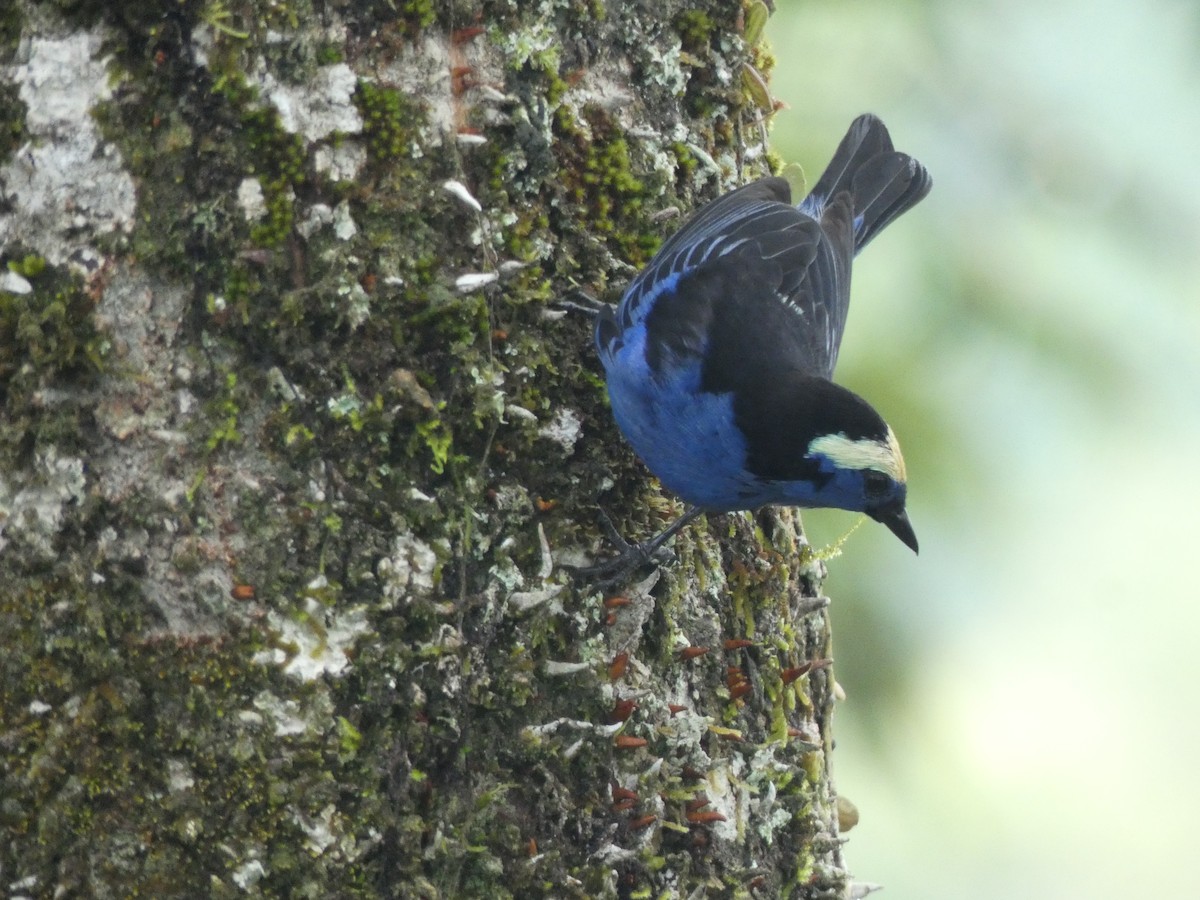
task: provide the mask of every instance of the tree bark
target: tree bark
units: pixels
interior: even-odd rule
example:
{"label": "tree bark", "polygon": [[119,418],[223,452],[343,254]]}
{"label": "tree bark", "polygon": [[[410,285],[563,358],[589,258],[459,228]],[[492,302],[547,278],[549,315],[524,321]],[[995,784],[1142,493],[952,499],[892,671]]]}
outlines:
{"label": "tree bark", "polygon": [[791,511],[708,517],[673,541],[674,559],[611,596],[573,580],[563,565],[605,554],[600,508],[627,537],[647,537],[682,509],[648,477],[613,427],[586,317],[554,305],[578,287],[611,301],[685,210],[767,170],[761,2],[522,2],[142,0],[119,4],[20,0],[0,17],[0,398],[0,716],[0,879],[10,896],[839,897],[847,894],[829,766],[832,676],[821,572]]}

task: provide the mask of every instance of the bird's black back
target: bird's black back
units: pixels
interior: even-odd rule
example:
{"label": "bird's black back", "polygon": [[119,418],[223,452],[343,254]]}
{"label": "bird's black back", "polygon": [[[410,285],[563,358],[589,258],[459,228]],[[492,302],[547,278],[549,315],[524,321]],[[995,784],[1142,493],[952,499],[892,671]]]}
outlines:
{"label": "bird's black back", "polygon": [[719,392],[748,388],[772,372],[791,371],[832,379],[848,310],[852,259],[886,224],[924,197],[932,184],[922,165],[894,149],[884,124],[871,114],[855,119],[822,177],[799,207],[791,205],[790,187],[781,177],[764,178],[729,193],[706,205],[667,241],[626,292],[615,314],[600,316],[596,336],[602,357],[611,358],[627,330],[643,324],[647,329],[647,362],[656,373],[674,361],[703,358],[703,389]]}

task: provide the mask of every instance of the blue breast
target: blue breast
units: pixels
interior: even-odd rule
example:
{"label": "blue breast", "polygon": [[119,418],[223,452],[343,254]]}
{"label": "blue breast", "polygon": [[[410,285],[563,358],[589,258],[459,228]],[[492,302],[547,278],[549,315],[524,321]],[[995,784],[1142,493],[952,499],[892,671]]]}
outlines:
{"label": "blue breast", "polygon": [[[766,505],[861,507],[861,493],[852,473],[840,471],[832,462],[818,455],[826,478],[815,483],[807,480],[773,481],[757,478],[746,470],[746,440],[736,424],[732,393],[711,393],[701,389],[701,362],[697,358],[653,373],[645,358],[646,328],[636,327],[626,331],[616,352],[605,358],[608,388],[614,419],[639,456],[666,488],[689,503],[713,511],[751,509]],[[807,447],[796,447],[796,454],[805,455]]]}
{"label": "blue breast", "polygon": [[700,360],[653,373],[645,361],[645,328],[636,327],[625,332],[623,346],[606,362],[609,397],[616,422],[639,456],[668,489],[690,503],[710,509],[727,509],[739,506],[747,486],[744,475],[745,441],[734,425],[731,396],[700,392]]}

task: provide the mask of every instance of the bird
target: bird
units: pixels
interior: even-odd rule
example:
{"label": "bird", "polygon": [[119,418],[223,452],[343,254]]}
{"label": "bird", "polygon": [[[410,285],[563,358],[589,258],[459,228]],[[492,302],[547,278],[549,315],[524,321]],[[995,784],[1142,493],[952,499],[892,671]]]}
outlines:
{"label": "bird", "polygon": [[629,546],[608,570],[650,558],[667,540],[702,513],[753,510],[769,505],[836,508],[861,512],[881,523],[916,554],[919,543],[906,511],[907,479],[905,463],[894,431],[865,399],[832,381],[848,310],[853,259],[883,228],[926,196],[933,182],[917,159],[895,150],[887,128],[878,117],[865,113],[854,120],[813,189],[795,206],[785,179],[767,176],[731,191],[702,207],[667,239],[614,306],[604,304],[596,316],[594,335],[614,419],[632,448],[663,486],[691,506],[676,522],[647,542]]}

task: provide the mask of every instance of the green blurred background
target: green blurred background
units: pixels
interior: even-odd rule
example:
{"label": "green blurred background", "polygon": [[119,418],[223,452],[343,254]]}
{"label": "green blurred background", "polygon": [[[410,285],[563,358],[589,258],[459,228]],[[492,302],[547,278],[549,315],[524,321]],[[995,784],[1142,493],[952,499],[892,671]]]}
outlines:
{"label": "green blurred background", "polygon": [[[918,558],[873,522],[859,528],[830,566],[838,678],[849,695],[838,711],[834,772],[839,788],[863,813],[846,851],[858,878],[884,884],[891,900],[1200,897],[1193,872],[1200,842],[1194,819],[1200,804],[1200,598],[1196,570],[1200,555],[1200,15],[1196,2],[1043,0],[896,2],[892,0],[782,0],[767,32],[779,62],[772,89],[789,107],[774,118],[773,148],[815,180],[854,115],[873,110],[889,125],[897,146],[924,161],[935,181],[931,197],[896,223],[860,257],[838,379],[871,399],[901,436],[910,475],[910,512],[922,545]],[[819,510],[804,517],[817,544],[837,539],[857,517]]]}

